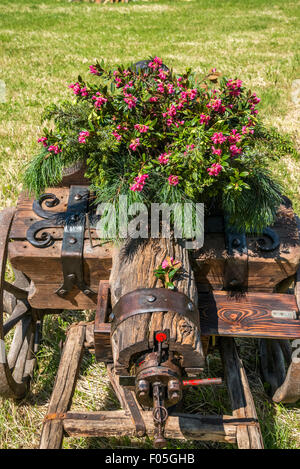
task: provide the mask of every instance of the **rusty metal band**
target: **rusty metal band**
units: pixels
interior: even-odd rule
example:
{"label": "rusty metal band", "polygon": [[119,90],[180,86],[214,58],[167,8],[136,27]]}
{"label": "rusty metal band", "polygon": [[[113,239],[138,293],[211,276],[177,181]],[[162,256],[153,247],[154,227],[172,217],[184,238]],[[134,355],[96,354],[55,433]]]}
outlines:
{"label": "rusty metal band", "polygon": [[124,295],[120,299],[113,308],[112,333],[120,323],[133,316],[146,313],[161,312],[172,312],[177,313],[192,321],[196,327],[199,327],[199,314],[198,310],[194,304],[185,294],[164,288],[147,288],[143,289],[138,289]]}

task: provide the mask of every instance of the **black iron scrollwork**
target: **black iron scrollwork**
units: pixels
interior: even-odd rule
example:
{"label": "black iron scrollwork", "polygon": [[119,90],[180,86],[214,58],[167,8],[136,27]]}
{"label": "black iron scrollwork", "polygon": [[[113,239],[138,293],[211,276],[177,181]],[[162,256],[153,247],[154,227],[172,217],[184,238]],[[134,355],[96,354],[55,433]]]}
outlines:
{"label": "black iron scrollwork", "polygon": [[[67,295],[75,285],[87,296],[93,295],[96,293],[85,283],[83,269],[83,254],[85,227],[86,217],[89,211],[89,191],[87,186],[70,186],[67,210],[63,212],[55,212],[43,209],[43,204],[50,208],[58,205],[60,201],[55,195],[50,193],[42,195],[39,200],[33,202],[33,211],[40,217],[45,219],[35,222],[27,231],[26,238],[34,246],[40,248],[45,248],[51,246],[54,241],[53,236],[45,230],[48,228],[59,227],[64,227],[61,256],[63,277],[64,277],[63,283],[56,292],[59,296],[63,297]],[[44,230],[39,237],[36,236],[43,230]]]}
{"label": "black iron scrollwork", "polygon": [[[256,243],[259,249],[263,251],[268,252],[272,251],[279,247],[280,241],[278,234],[273,230],[270,228],[265,228],[263,231],[262,236],[261,236],[257,239]],[[271,241],[271,243],[266,242],[266,238],[270,240],[268,241]]]}

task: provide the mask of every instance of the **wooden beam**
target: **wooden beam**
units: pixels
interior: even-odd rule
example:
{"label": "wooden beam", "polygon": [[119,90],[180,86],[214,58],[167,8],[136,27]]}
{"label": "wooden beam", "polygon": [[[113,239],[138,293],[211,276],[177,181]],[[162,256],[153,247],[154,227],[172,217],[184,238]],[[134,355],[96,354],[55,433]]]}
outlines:
{"label": "wooden beam", "polygon": [[70,327],[63,350],[56,379],[51,397],[47,415],[44,421],[40,443],[40,449],[58,449],[62,446],[63,432],[63,424],[60,416],[68,411],[74,391],[77,379],[83,350],[85,337],[85,324],[78,324]]}
{"label": "wooden beam", "polygon": [[230,338],[220,338],[220,347],[226,380],[233,411],[233,417],[239,419],[250,419],[257,423],[253,426],[239,425],[237,429],[237,442],[239,449],[263,449],[263,442],[254,402],[252,396],[246,374],[242,362],[238,356],[235,344],[234,339]]}
{"label": "wooden beam", "polygon": [[271,311],[286,311],[290,313],[297,313],[298,309],[295,296],[290,294],[250,293],[245,294],[237,293],[235,296],[223,291],[215,291],[211,293],[199,294],[198,304],[200,315],[201,334],[206,336],[215,335],[241,337],[275,338],[280,339],[287,339],[300,338],[300,321],[297,319],[278,317],[274,317]]}
{"label": "wooden beam", "polygon": [[[239,422],[229,416],[209,416],[182,414],[176,414],[168,417],[165,428],[165,438],[184,440],[185,439],[190,440],[213,441],[232,443],[236,443],[236,430]],[[64,430],[69,436],[82,437],[121,437],[125,436],[132,437],[136,437],[136,429],[131,417],[127,415],[122,409],[115,411],[108,411],[84,413],[85,412],[76,413],[68,412],[63,422]],[[153,437],[155,433],[152,411],[143,412],[143,417],[146,427],[148,436]]]}

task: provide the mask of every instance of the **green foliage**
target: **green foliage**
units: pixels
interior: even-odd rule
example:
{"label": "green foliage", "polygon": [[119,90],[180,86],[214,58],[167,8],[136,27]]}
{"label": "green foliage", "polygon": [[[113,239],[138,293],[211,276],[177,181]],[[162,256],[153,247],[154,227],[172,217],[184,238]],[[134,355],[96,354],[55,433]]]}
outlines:
{"label": "green foliage", "polygon": [[253,171],[246,177],[246,182],[252,190],[245,189],[240,192],[223,192],[222,204],[224,209],[230,216],[230,222],[239,230],[243,231],[261,233],[264,228],[273,223],[276,213],[276,209],[279,205],[282,199],[280,194],[281,188],[279,184],[273,180],[267,170],[258,169]]}
{"label": "green foliage", "polygon": [[87,166],[86,176],[90,179],[97,198],[97,203],[114,203],[118,209],[119,195],[127,195],[129,202],[142,202],[149,206],[153,202],[172,204],[176,202],[202,202],[208,205],[214,198],[228,214],[232,223],[250,230],[260,229],[273,222],[280,199],[276,185],[268,175],[269,156],[276,157],[287,151],[294,152],[291,141],[272,130],[267,130],[258,119],[256,106],[260,100],[255,94],[245,88],[241,80],[228,80],[214,69],[199,81],[189,69],[180,76],[165,68],[159,57],[146,61],[142,70],[120,66],[115,71],[105,69],[103,62],[89,66],[95,82],[86,82],[80,75],[77,82],[69,86],[75,95],[73,101],[47,107],[42,118],[50,124],[50,130],[45,128],[43,137],[39,139],[44,149],[28,166],[25,176],[25,184],[30,191],[40,192],[48,185],[56,184],[62,176],[62,169],[79,161],[85,161]]}

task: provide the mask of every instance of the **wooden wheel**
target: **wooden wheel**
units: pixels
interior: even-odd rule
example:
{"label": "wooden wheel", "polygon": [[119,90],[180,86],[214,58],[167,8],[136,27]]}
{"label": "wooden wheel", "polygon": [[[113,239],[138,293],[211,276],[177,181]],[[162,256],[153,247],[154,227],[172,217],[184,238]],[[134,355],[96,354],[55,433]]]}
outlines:
{"label": "wooden wheel", "polygon": [[35,357],[40,339],[42,326],[42,318],[38,310],[33,310],[27,301],[29,281],[21,272],[15,271],[15,281],[13,284],[6,281],[5,278],[10,227],[16,210],[9,208],[4,210],[0,214],[0,395],[4,397],[22,398],[27,393],[36,360]]}

